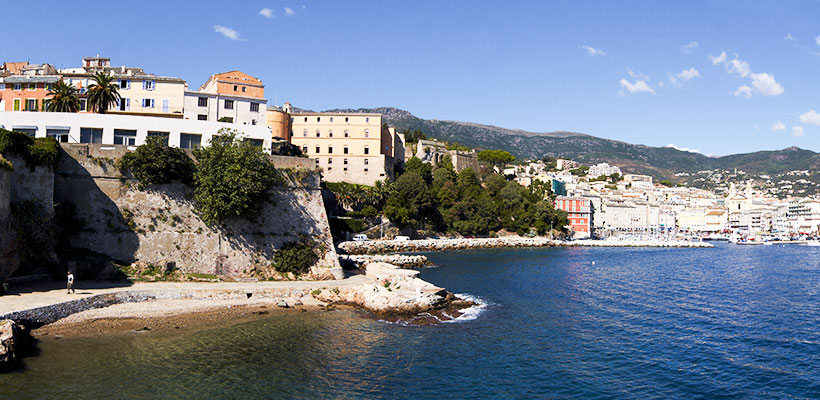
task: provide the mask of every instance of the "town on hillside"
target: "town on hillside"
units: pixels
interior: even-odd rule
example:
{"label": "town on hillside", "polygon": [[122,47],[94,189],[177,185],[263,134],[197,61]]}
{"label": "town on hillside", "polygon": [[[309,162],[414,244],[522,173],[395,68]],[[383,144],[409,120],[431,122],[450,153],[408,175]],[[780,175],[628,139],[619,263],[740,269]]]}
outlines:
{"label": "town on hillside", "polygon": [[[309,158],[321,172],[325,190],[331,193],[328,209],[335,238],[340,240],[358,237],[380,238],[406,235],[410,237],[528,235],[545,235],[578,238],[605,238],[639,234],[662,238],[728,239],[745,242],[816,237],[820,223],[820,200],[781,182],[780,188],[761,188],[739,171],[701,171],[699,179],[713,184],[707,189],[676,185],[667,180],[655,182],[652,176],[623,173],[619,167],[605,163],[585,166],[571,160],[549,157],[539,160],[519,160],[503,150],[473,149],[428,137],[421,131],[397,131],[378,113],[296,111],[288,102],[280,105],[268,104],[261,80],[238,70],[212,74],[202,85],[193,90],[183,78],[151,74],[138,67],[113,66],[109,57],[84,57],[78,67],[58,69],[46,63],[5,62],[0,69],[0,128],[39,138],[50,137],[60,143],[81,143],[136,148],[155,136],[164,137],[168,146],[191,150],[206,145],[225,128],[237,129],[244,139],[271,154],[292,155]],[[801,171],[792,171],[795,185],[801,185]]]}

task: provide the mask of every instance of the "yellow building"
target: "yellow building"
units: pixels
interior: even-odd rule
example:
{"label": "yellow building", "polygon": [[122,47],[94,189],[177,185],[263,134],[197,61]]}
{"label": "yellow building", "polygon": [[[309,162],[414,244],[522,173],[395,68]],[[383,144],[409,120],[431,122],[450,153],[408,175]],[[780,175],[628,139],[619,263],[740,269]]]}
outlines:
{"label": "yellow building", "polygon": [[391,128],[382,125],[382,114],[356,113],[292,113],[291,118],[291,143],[299,147],[305,155],[315,160],[317,166],[323,168],[323,180],[330,182],[344,182],[368,185],[373,185],[376,181],[393,179],[395,164],[404,162],[404,139]]}

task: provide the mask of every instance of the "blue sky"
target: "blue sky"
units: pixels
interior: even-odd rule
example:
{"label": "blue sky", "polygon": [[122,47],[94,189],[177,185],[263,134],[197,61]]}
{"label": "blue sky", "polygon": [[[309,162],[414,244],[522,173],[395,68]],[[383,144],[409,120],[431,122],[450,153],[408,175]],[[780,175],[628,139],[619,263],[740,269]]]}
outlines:
{"label": "blue sky", "polygon": [[641,1],[503,2],[475,1],[286,1],[190,2],[84,2],[82,8],[71,2],[6,2],[4,31],[18,33],[0,43],[0,60],[47,62],[59,67],[78,67],[83,56],[99,54],[112,58],[112,64],[143,67],[149,73],[182,77],[195,89],[212,73],[238,69],[263,79],[271,104],[289,101],[297,107],[316,109],[392,106],[408,110],[419,117],[477,122],[533,131],[567,130],[652,146],[673,145],[719,155],[795,146],[820,151],[820,102],[820,2],[688,1],[673,2]]}

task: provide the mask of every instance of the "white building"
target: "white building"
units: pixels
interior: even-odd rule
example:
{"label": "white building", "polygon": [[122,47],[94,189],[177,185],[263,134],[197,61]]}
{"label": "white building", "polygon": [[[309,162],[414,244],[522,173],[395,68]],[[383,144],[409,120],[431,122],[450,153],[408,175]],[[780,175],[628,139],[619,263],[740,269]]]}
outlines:
{"label": "white building", "polygon": [[265,101],[258,98],[223,94],[192,91],[186,91],[184,97],[184,118],[193,120],[206,121],[217,121],[221,120],[243,125],[265,125],[267,108]]}
{"label": "white building", "polygon": [[588,176],[592,178],[596,178],[600,176],[609,176],[616,173],[621,175],[621,171],[619,167],[615,166],[612,166],[607,163],[600,163],[589,167]]}
{"label": "white building", "polygon": [[0,127],[9,130],[24,132],[34,137],[52,137],[62,143],[89,143],[118,144],[136,146],[143,144],[148,136],[167,136],[169,145],[173,147],[194,148],[207,145],[213,136],[223,128],[234,128],[245,138],[269,151],[271,147],[271,136],[269,128],[263,125],[255,126],[238,126],[234,124],[158,117],[115,114],[37,112],[0,112]]}

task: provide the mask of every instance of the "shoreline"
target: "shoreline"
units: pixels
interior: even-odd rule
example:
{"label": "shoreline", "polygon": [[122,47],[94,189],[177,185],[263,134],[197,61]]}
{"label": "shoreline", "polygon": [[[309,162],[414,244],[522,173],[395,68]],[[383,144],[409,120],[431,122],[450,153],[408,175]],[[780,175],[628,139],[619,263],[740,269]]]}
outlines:
{"label": "shoreline", "polygon": [[670,248],[711,248],[715,246],[705,242],[695,242],[676,240],[599,240],[583,239],[571,241],[566,241],[544,238],[505,237],[501,238],[453,239],[427,239],[398,241],[391,240],[348,241],[339,243],[337,247],[350,255],[381,255],[394,253],[475,249],[502,248],[566,247],[647,247]]}

